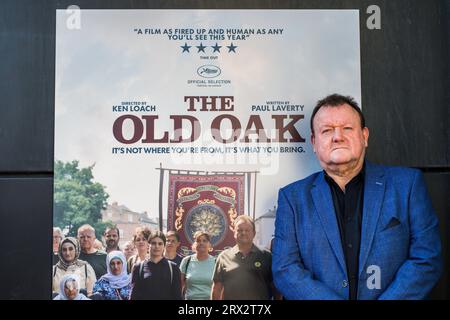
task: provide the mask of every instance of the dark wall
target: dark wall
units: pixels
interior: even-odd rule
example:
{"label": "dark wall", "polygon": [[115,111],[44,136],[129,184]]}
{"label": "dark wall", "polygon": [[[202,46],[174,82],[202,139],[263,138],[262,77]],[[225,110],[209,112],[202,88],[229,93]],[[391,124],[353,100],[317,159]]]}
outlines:
{"label": "dark wall", "polygon": [[437,172],[425,172],[425,178],[434,208],[436,209],[439,217],[443,255],[445,267],[443,276],[442,276],[441,280],[431,293],[430,298],[437,299],[450,299],[450,291],[449,289],[450,275],[448,271],[450,264],[450,243],[449,245],[450,211],[449,195],[450,185],[450,172],[445,173]]}
{"label": "dark wall", "polygon": [[[120,0],[112,1],[1,0],[0,5],[0,94],[1,98],[0,111],[0,231],[0,258],[2,275],[11,275],[2,280],[0,299],[48,299],[51,291],[50,253],[51,248],[54,106],[55,10],[76,4],[82,8],[146,8],[273,9],[359,9],[361,22],[362,102],[368,125],[371,130],[368,158],[376,162],[417,167],[424,171],[431,195],[440,220],[446,262],[445,271],[450,269],[448,249],[450,158],[449,131],[450,105],[449,40],[450,0],[379,0],[242,1],[180,1]],[[367,7],[374,4],[381,8],[381,30],[366,29]],[[447,272],[432,294],[432,298],[450,298],[449,276]],[[18,227],[21,231],[19,236],[15,231]]]}
{"label": "dark wall", "polygon": [[1,249],[0,253],[2,279],[2,290],[0,290],[0,299],[48,299],[51,291],[51,266],[52,262],[51,255],[48,254],[51,249],[52,221],[52,198],[53,186],[51,177],[36,176],[31,173],[27,176],[12,176],[0,178],[0,209],[2,222],[0,236]]}

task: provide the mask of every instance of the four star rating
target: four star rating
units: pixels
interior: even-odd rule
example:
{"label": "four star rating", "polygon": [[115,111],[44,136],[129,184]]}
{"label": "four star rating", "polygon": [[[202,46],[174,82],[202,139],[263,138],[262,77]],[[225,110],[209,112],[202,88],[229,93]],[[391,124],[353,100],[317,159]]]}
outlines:
{"label": "four star rating", "polygon": [[[219,46],[216,42],[214,46],[206,46],[201,43],[197,46],[189,46],[186,41],[183,46],[179,46],[182,48],[182,53],[186,52],[191,53],[190,49],[194,47],[197,48],[197,53],[206,53],[207,48],[209,48],[209,47],[213,49],[212,53],[220,53],[221,48],[223,48],[223,46]],[[239,46],[234,45],[233,42],[228,46],[225,47],[228,48],[228,53],[232,52],[236,53],[236,48]],[[191,49],[194,50],[196,49]]]}

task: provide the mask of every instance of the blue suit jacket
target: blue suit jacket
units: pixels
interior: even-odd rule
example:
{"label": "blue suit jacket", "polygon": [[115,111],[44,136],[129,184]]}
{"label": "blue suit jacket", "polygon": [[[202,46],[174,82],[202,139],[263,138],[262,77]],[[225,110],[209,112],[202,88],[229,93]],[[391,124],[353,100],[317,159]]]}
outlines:
{"label": "blue suit jacket", "polygon": [[[435,285],[442,272],[441,246],[437,219],[431,204],[421,172],[415,169],[379,166],[366,162],[363,208],[359,264],[358,299],[423,299]],[[275,239],[273,245],[273,274],[275,286],[288,299],[348,299],[349,293],[347,273],[340,235],[329,185],[325,180],[323,172],[318,172],[302,180],[293,183],[281,189],[279,193],[275,227]]]}

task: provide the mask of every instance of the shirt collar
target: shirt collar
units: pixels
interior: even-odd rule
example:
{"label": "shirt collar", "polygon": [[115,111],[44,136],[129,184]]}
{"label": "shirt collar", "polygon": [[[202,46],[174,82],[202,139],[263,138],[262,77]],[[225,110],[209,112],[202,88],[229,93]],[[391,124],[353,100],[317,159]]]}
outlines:
{"label": "shirt collar", "polygon": [[[239,248],[237,244],[232,248],[231,247],[231,251],[234,255],[238,255],[238,254],[242,255],[239,250]],[[250,251],[252,253],[253,253],[257,252],[257,248],[253,243]]]}
{"label": "shirt collar", "polygon": [[[365,174],[365,172],[366,162],[364,161],[362,168],[359,173],[348,182],[346,186],[363,181]],[[329,176],[325,170],[323,170],[325,179],[330,186],[333,185],[338,186],[331,176]]]}

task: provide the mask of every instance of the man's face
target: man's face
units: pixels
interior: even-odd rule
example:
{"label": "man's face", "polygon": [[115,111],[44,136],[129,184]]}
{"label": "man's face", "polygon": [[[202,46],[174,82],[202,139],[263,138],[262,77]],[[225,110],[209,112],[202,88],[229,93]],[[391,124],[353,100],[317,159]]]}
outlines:
{"label": "man's face", "polygon": [[252,243],[255,236],[255,232],[251,223],[248,222],[243,220],[240,220],[235,226],[234,233],[234,237],[238,245],[247,245]]}
{"label": "man's face", "polygon": [[75,252],[75,248],[73,244],[68,242],[67,242],[62,245],[62,253],[61,253],[63,258],[66,262],[70,262],[74,261],[76,253]]}
{"label": "man's face", "polygon": [[164,243],[162,239],[158,237],[154,238],[150,241],[150,255],[153,259],[154,258],[162,257],[164,252],[165,247]]}
{"label": "man's face", "polygon": [[116,229],[108,229],[106,233],[105,232],[106,244],[108,248],[116,248],[118,245],[119,239],[119,235]]}
{"label": "man's face", "polygon": [[78,238],[80,242],[80,246],[82,251],[87,252],[90,250],[92,250],[94,246],[94,242],[96,238],[94,232],[90,230],[86,230],[78,233]]}
{"label": "man's face", "polygon": [[62,236],[60,232],[58,231],[53,231],[53,250],[55,253],[58,249],[60,241],[61,243],[62,237]]}
{"label": "man's face", "polygon": [[317,112],[313,122],[314,126],[314,133],[311,137],[311,141],[320,163],[325,170],[341,165],[355,165],[363,161],[368,142],[369,132],[367,128],[361,128],[360,118],[356,110],[347,104],[335,107],[330,107],[324,106]]}
{"label": "man's face", "polygon": [[177,240],[176,236],[171,235],[166,238],[166,251],[171,252],[176,251],[178,247],[181,244]]}
{"label": "man's face", "polygon": [[124,254],[127,259],[133,255],[134,255],[135,251],[135,248],[133,244],[130,243],[126,245],[123,250]]}

